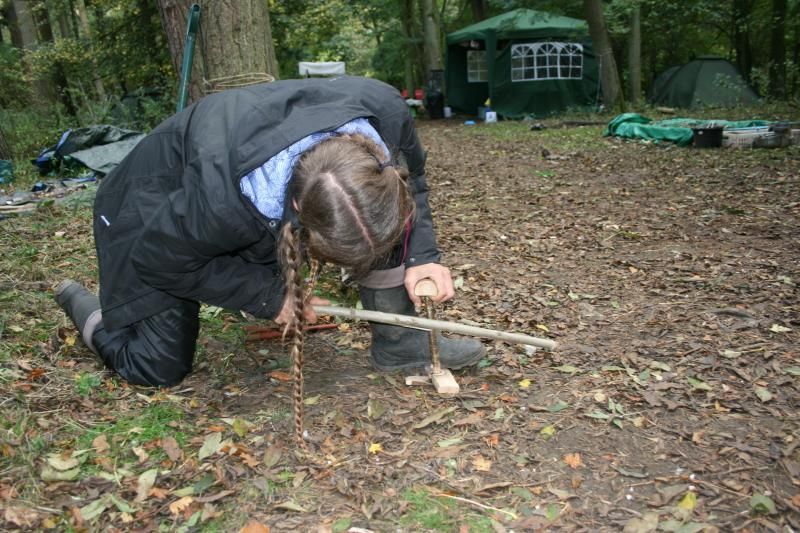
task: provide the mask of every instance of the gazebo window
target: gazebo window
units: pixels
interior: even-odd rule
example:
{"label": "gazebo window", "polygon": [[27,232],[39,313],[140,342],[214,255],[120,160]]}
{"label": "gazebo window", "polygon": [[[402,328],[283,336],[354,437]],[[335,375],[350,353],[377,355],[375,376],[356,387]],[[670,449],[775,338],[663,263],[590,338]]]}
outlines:
{"label": "gazebo window", "polygon": [[564,79],[582,79],[583,46],[578,43],[540,42],[537,43],[513,44],[511,52],[511,73],[513,82],[524,81]]}
{"label": "gazebo window", "polygon": [[488,70],[485,50],[469,50],[467,53],[467,82],[484,82],[488,81]]}

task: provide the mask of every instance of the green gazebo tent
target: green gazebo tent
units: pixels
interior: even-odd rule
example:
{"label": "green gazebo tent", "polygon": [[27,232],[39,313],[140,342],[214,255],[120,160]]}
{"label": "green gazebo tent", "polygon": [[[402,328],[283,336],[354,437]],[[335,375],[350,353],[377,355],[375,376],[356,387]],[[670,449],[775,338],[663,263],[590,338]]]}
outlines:
{"label": "green gazebo tent", "polygon": [[599,96],[598,67],[585,21],[527,9],[517,9],[447,34],[446,89],[447,104],[456,111],[476,114],[487,98],[491,98],[491,108],[503,116],[513,118],[532,114],[536,116],[550,115],[572,108],[584,108],[596,104]]}

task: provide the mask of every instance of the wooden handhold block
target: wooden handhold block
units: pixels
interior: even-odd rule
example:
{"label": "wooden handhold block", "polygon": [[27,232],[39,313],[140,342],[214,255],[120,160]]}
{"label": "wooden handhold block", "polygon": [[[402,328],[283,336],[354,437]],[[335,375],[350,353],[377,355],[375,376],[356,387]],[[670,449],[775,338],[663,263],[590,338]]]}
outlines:
{"label": "wooden handhold block", "polygon": [[407,386],[428,384],[431,381],[429,376],[411,375],[413,376],[405,376],[405,383]]}
{"label": "wooden handhold block", "polygon": [[442,369],[441,373],[430,373],[431,380],[437,392],[441,394],[459,394],[460,388],[450,370]]}
{"label": "wooden handhold block", "polygon": [[426,278],[419,281],[415,286],[414,292],[416,296],[425,297],[434,297],[438,295],[438,289],[434,281],[429,278]]}

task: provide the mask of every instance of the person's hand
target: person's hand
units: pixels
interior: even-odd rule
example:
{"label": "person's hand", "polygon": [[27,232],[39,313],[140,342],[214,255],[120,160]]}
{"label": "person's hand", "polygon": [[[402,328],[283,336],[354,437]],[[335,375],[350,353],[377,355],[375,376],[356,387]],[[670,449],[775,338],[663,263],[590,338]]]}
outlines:
{"label": "person's hand", "polygon": [[435,303],[443,302],[452,298],[455,293],[454,287],[450,271],[448,268],[436,263],[431,263],[407,268],[406,267],[404,279],[404,285],[413,303],[417,306],[421,304],[420,298],[414,294],[414,288],[419,281],[428,277],[437,285],[438,295],[432,299]]}
{"label": "person's hand", "polygon": [[[306,323],[311,324],[315,323],[318,319],[318,318],[312,307],[314,305],[330,305],[330,301],[312,295],[306,302],[304,308],[304,314]],[[274,319],[275,322],[281,325],[287,324],[294,312],[293,306],[290,306],[290,299],[286,298],[284,301],[281,311]]]}

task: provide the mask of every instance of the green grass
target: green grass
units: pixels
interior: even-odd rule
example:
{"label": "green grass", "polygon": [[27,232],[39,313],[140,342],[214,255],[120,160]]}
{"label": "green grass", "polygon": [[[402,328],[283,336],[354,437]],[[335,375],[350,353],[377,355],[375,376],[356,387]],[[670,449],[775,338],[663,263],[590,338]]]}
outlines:
{"label": "green grass", "polygon": [[185,439],[185,435],[172,426],[181,421],[184,413],[168,403],[157,401],[146,406],[133,416],[120,417],[117,421],[96,424],[89,428],[84,428],[74,423],[73,428],[79,434],[75,437],[75,449],[84,449],[92,447],[92,442],[98,435],[105,434],[113,449],[115,444],[121,448],[128,448],[172,435],[181,445]]}
{"label": "green grass", "polygon": [[399,523],[416,531],[441,531],[445,532],[458,531],[460,526],[466,526],[471,533],[491,532],[495,531],[490,519],[476,513],[465,504],[445,498],[437,498],[425,489],[410,490],[403,491],[402,498],[410,504]]}
{"label": "green grass", "polygon": [[78,394],[85,397],[89,395],[103,383],[99,375],[94,373],[81,373],[76,377],[75,388]]}

